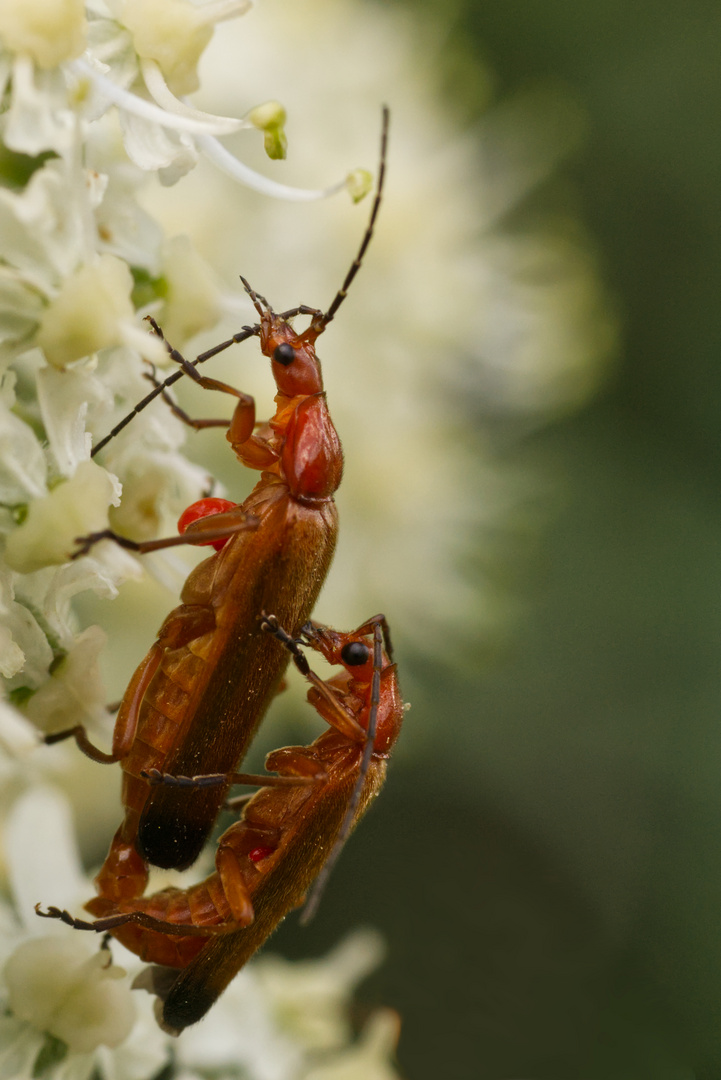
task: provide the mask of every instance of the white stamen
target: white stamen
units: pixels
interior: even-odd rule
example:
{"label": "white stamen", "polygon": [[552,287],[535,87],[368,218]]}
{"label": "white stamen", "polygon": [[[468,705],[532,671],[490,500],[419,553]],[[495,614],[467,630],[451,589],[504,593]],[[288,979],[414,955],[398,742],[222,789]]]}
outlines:
{"label": "white stamen", "polygon": [[290,201],[312,201],[327,198],[345,189],[346,185],[345,179],[324,189],[302,189],[282,184],[262,176],[238,160],[211,135],[202,135],[196,139],[197,146],[213,164],[244,185],[267,196]]}
{"label": "white stamen", "polygon": [[177,98],[169,89],[159,66],[154,60],[139,58],[140,67],[147,89],[159,107],[166,112],[195,121],[203,124],[206,131],[208,124],[226,125],[227,132],[254,127],[248,120],[219,116],[196,109]]}
{"label": "white stamen", "polygon": [[220,118],[198,112],[196,116],[183,116],[172,113],[121,88],[101,72],[95,64],[83,59],[73,61],[71,66],[75,73],[84,78],[89,78],[103,95],[119,107],[130,113],[169,129],[186,132],[194,135],[215,134],[227,134],[238,130],[245,126],[244,121],[227,118]]}

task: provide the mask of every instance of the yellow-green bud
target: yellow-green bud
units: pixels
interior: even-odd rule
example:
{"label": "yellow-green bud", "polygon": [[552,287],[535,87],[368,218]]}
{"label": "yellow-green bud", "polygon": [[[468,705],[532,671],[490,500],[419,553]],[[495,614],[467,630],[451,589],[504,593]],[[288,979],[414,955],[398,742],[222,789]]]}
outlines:
{"label": "yellow-green bud", "polygon": [[264,148],[267,156],[273,160],[280,160],[285,159],[287,152],[287,139],[284,128],[286,120],[286,112],[283,106],[277,101],[269,101],[253,108],[245,117],[248,121],[264,133]]}
{"label": "yellow-green bud", "polygon": [[57,297],[50,303],[41,320],[35,343],[42,348],[49,363],[62,370],[69,364],[102,348],[120,343],[122,339],[118,322],[124,319],[133,320],[134,312],[130,297],[133,286],[130,270],[122,260],[109,254],[103,254],[91,262],[82,266],[64,281]]}
{"label": "yellow-green bud", "polygon": [[160,68],[171,91],[179,96],[194,92],[199,86],[197,64],[213,33],[213,28],[205,18],[202,7],[198,7],[185,0],[125,0],[121,13],[121,20],[133,36],[133,44],[139,56],[155,61]]}
{"label": "yellow-green bud", "polygon": [[371,189],[373,184],[373,178],[371,173],[367,170],[361,168],[357,168],[348,174],[346,178],[346,187],[353,202],[358,203],[366,196]]}

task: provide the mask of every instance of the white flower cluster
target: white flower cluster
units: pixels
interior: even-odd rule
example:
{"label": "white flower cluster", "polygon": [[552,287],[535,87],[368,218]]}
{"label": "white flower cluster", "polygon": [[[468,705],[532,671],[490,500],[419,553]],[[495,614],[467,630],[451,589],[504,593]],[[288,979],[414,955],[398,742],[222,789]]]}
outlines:
{"label": "white flower cluster", "polygon": [[[352,938],[326,961],[298,969],[267,959],[241,975],[206,1021],[174,1044],[156,1025],[149,996],[129,989],[140,962],[114,945],[119,967],[93,937],[38,919],[33,906],[40,900],[78,910],[93,891],[76,854],[70,805],[51,782],[72,790],[74,813],[80,817],[99,765],[77,777],[81,757],[74,746],[40,747],[37,734],[81,724],[107,728],[106,694],[97,664],[106,638],[99,626],[82,628],[72,603],[82,591],[114,598],[121,583],[141,574],[137,561],[112,544],[100,545],[82,560],[68,561],[77,536],[109,526],[138,541],[158,534],[208,483],[207,473],[178,454],[184,428],[164,409],[144,413],[108,447],[103,468],[90,459],[90,449],[148,390],[142,361],[165,365],[168,354],[139,321],[144,312],[156,314],[176,346],[216,321],[223,300],[212,273],[183,234],[169,238],[137,199],[147,174],[172,185],[194,167],[202,151],[233,176],[271,195],[307,199],[327,194],[269,183],[226,152],[216,136],[245,128],[260,129],[268,156],[284,155],[283,109],[275,102],[254,108],[240,121],[199,111],[181,99],[197,87],[197,64],[217,22],[246,12],[250,0],[88,0],[10,0],[0,5],[0,410],[0,668],[7,696],[0,704],[0,879],[6,899],[0,902],[0,1080],[86,1080],[148,1080],[172,1063],[184,1079],[225,1076],[265,1080],[302,1080],[330,1067],[332,1076],[365,1076],[385,1067],[398,1035],[395,1017],[380,1013],[352,1049],[345,1012],[354,986],[379,960],[380,945],[372,933]],[[158,574],[173,568],[175,556],[155,559]]]}
{"label": "white flower cluster", "polygon": [[[101,549],[77,563],[67,562],[76,536],[108,526],[108,508],[119,506],[122,487],[126,493],[118,525],[135,540],[155,534],[169,504],[192,500],[205,481],[202,471],[187,464],[176,452],[183,436],[177,424],[141,418],[131,438],[120,440],[106,460],[112,474],[90,460],[92,432],[106,430],[146,388],[138,358],[166,363],[165,348],[139,324],[135,309],[150,299],[179,343],[218,317],[218,296],[210,272],[184,236],[168,240],[135,198],[146,169],[161,173],[166,181],[177,179],[198,160],[191,131],[234,130],[243,123],[206,116],[181,104],[167,109],[150,99],[149,86],[172,97],[165,80],[185,92],[195,84],[195,65],[216,20],[242,12],[248,4],[228,0],[199,9],[184,0],[90,5],[32,0],[0,7],[0,82],[7,106],[0,119],[0,233],[3,237],[0,296],[0,531],[5,541],[0,583],[3,620],[0,665],[11,694],[45,730],[94,720],[105,708],[95,664],[104,639],[96,627],[79,635],[71,609],[72,597],[87,588],[112,597],[120,583],[140,570],[121,550]],[[181,35],[167,35],[168,23],[185,29]]]}

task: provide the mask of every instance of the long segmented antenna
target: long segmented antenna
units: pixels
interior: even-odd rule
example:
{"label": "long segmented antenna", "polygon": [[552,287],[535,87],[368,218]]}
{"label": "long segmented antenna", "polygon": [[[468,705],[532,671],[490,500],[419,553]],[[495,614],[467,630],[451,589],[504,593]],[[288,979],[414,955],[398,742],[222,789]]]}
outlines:
{"label": "long segmented antenna", "polygon": [[[162,382],[157,384],[151,392],[144,398],[102,439],[94,446],[91,452],[91,457],[95,456],[141,412],[157,398],[184,375],[190,374],[188,367],[192,370],[202,363],[235,343],[239,343],[259,334],[260,325],[251,326],[245,326],[230,339],[197,356],[193,361],[188,361],[175,349],[166,342],[169,354],[173,360],[180,364],[180,368]],[[154,331],[164,340],[162,333],[153,319]]]}
{"label": "long segmented antenna", "polygon": [[319,321],[321,331],[334,317],[346,296],[349,288],[359,269],[373,235],[377,216],[380,207],[385,179],[390,112],[388,107],[384,105],[382,112],[382,125],[379,167],[375,196],[368,225],[360,246],[358,253],[346,276],[342,285],[327,311]]}
{"label": "long segmented antenna", "polygon": [[307,925],[315,915],[327,883],[355,821],[365,780],[369,769],[374,746],[380,697],[380,680],[382,665],[382,645],[383,639],[380,624],[375,624],[374,631],[373,673],[371,684],[370,710],[366,741],[359,769],[359,775],[340,829],[330,853],[320,873],[314,882],[300,917],[300,925]]}

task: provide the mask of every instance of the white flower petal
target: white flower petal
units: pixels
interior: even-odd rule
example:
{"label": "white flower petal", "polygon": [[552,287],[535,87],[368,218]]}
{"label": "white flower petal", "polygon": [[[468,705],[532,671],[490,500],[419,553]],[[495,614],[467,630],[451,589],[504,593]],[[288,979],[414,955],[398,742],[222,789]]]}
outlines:
{"label": "white flower petal", "polygon": [[62,937],[83,937],[68,933],[68,928],[57,922],[39,918],[35,912],[35,905],[40,902],[64,908],[75,908],[88,897],[88,882],[81,869],[69,803],[61,793],[49,786],[35,786],[24,793],[15,803],[7,819],[5,841],[10,880],[18,913],[28,933],[35,937],[58,934]]}
{"label": "white flower petal", "polygon": [[256,1080],[286,1080],[297,1075],[302,1058],[298,1047],[279,1031],[272,1018],[263,994],[249,969],[243,969],[201,1023],[185,1030],[177,1045],[177,1058],[180,1066],[194,1067],[204,1072],[244,1068]]}
{"label": "white flower petal", "polygon": [[162,186],[169,187],[174,185],[195,167],[199,159],[198,148],[189,135],[181,134],[178,141],[179,147],[178,151],[173,159],[169,164],[158,169],[158,177]]}
{"label": "white flower petal", "polygon": [[4,141],[10,149],[33,156],[50,149],[61,155],[67,154],[72,147],[75,135],[75,118],[67,106],[65,82],[61,70],[36,71],[29,57],[20,55],[15,57],[12,72],[12,93],[4,131]]}
{"label": "white flower petal", "polygon": [[91,626],[80,633],[68,653],[58,662],[54,664],[50,676],[28,701],[25,707],[25,713],[42,732],[49,734],[69,728],[79,723],[89,728],[100,716],[105,717],[106,692],[99,668],[99,657],[107,641],[107,634],[97,626]]}
{"label": "white flower petal", "polygon": [[198,88],[197,65],[201,55],[212,37],[212,27],[204,17],[203,8],[184,0],[124,0],[122,12],[123,22],[131,31],[135,48],[139,56],[151,59],[158,63],[174,92],[182,94],[192,92]]}
{"label": "white flower petal", "polygon": [[95,78],[96,72],[104,76],[113,87],[125,90],[139,78],[138,57],[133,47],[132,38],[128,30],[113,18],[90,16],[88,27],[88,59],[86,68],[75,67],[74,74],[92,87],[90,97],[83,102],[83,116],[89,120],[98,119],[114,103],[102,89],[106,82]]}
{"label": "white flower petal", "polygon": [[126,458],[123,471],[124,487],[124,496],[118,509],[113,510],[111,517],[112,527],[121,534],[134,540],[141,541],[157,537],[162,525],[169,517],[177,519],[179,512],[196,499],[207,483],[207,475],[204,470],[186,463],[180,464],[176,455],[154,453]]}
{"label": "white flower petal", "polygon": [[302,1080],[400,1080],[400,1075],[388,1060],[394,1055],[400,1029],[400,1021],[397,1013],[392,1010],[379,1010],[368,1021],[357,1044],[340,1052],[317,1066],[312,1066],[302,1073]]}
{"label": "white flower petal", "polygon": [[125,320],[119,322],[118,327],[120,340],[127,346],[136,350],[146,360],[152,363],[159,364],[167,363],[167,351],[165,346],[159,338],[148,333],[146,329],[137,325],[134,320]]}
{"label": "white flower petal", "polygon": [[[114,543],[104,543],[95,547],[89,555],[47,572],[53,574],[49,581],[39,582],[35,602],[44,620],[58,638],[62,647],[68,648],[74,640],[73,630],[74,618],[70,604],[73,598],[83,591],[92,590],[97,596],[107,599],[114,599],[118,593],[118,586],[125,581],[142,578],[143,571],[137,559]],[[26,577],[21,586],[24,595],[31,584]],[[33,580],[40,575],[28,575]]]}
{"label": "white flower petal", "polygon": [[156,275],[160,269],[159,252],[164,234],[155,219],[143,209],[138,200],[140,190],[148,177],[126,159],[118,119],[113,117],[93,125],[93,135],[87,146],[87,162],[89,167],[107,176],[107,184],[102,200],[95,213],[98,240],[101,250],[107,251],[123,259],[133,268],[143,268],[151,275]]}
{"label": "white flower petal", "polygon": [[15,270],[7,266],[0,266],[0,345],[21,344],[29,339],[43,311],[43,300],[37,289],[22,279]]}
{"label": "white flower petal", "polygon": [[18,759],[24,758],[38,747],[38,737],[31,724],[19,713],[5,702],[0,699],[0,755]]}
{"label": "white flower petal", "polygon": [[43,1036],[34,1026],[24,1021],[3,1015],[0,1019],[0,1080],[34,1080],[33,1066],[43,1044]]}
{"label": "white flower petal", "polygon": [[[87,1054],[103,1044],[114,1048],[127,1038],[133,1026],[135,1013],[130,988],[124,978],[124,970],[108,963],[107,955],[95,948],[80,934],[30,939],[20,945],[5,964],[4,974],[9,993],[9,1002],[13,1013],[65,1042],[76,1055]],[[76,1060],[67,1076],[77,1075],[83,1064]]]}
{"label": "white flower petal", "polygon": [[25,660],[25,656],[23,652],[20,648],[14,641],[8,628],[0,626],[0,674],[5,678],[10,679],[22,670]]}
{"label": "white flower petal", "polygon": [[74,476],[53,488],[45,497],[34,500],[29,506],[27,517],[8,538],[5,556],[9,567],[22,573],[29,573],[41,568],[66,562],[76,549],[75,538],[107,528],[107,507],[116,500],[114,483],[106,471],[91,461],[80,462]]}
{"label": "white flower petal", "polygon": [[205,23],[215,23],[236,18],[250,11],[254,6],[256,0],[208,0],[200,9],[199,15]]}
{"label": "white flower petal", "polygon": [[377,932],[369,929],[352,933],[327,956],[319,960],[291,963],[278,956],[263,956],[254,963],[253,971],[272,1006],[281,1028],[308,1049],[324,1050],[345,1044],[350,1034],[347,1007],[357,984],[381,963],[386,951],[383,940]]}
{"label": "white flower petal", "polygon": [[45,310],[36,337],[36,344],[42,348],[48,362],[63,371],[68,365],[101,349],[118,344],[122,339],[121,326],[135,318],[131,298],[133,284],[132,275],[126,263],[110,254],[100,254],[88,259],[65,278],[56,296]]}
{"label": "white flower petal", "polygon": [[200,332],[216,324],[221,311],[221,299],[215,276],[207,262],[200,256],[187,235],[178,235],[166,241],[162,248],[163,272],[168,286],[160,319],[166,339],[182,351],[186,341]]}
{"label": "white flower petal", "polygon": [[9,679],[8,690],[23,687],[34,689],[44,681],[53,658],[53,651],[49,644],[45,633],[32,613],[24,604],[16,602],[13,586],[14,575],[5,566],[0,571],[0,617],[6,639],[11,642],[13,647],[3,660],[4,676]]}
{"label": "white flower petal", "polygon": [[34,432],[0,400],[0,502],[6,506],[25,504],[29,499],[42,497],[47,491],[46,484],[47,468],[45,456]]}
{"label": "white flower petal", "polygon": [[56,1064],[51,1070],[48,1080],[92,1080],[94,1074],[96,1055],[92,1053],[79,1054],[71,1053],[68,1057]]}
{"label": "white flower petal", "polygon": [[62,159],[51,159],[34,172],[25,188],[19,193],[0,187],[0,234],[3,238],[3,257],[6,262],[24,272],[26,279],[47,295],[52,295],[60,279],[74,270],[85,253],[85,232],[83,216],[78,207],[78,177]]}
{"label": "white flower petal", "polygon": [[96,1059],[99,1071],[103,1080],[150,1080],[160,1074],[163,1067],[169,1063],[172,1053],[169,1038],[159,1029],[153,1010],[153,1000],[149,995],[133,993],[133,1002],[137,1017],[134,1027],[128,1039],[113,1051],[103,1046],[98,1048]]}
{"label": "white flower petal", "polygon": [[83,51],[86,40],[86,20],[83,0],[25,0],[20,4],[5,3],[0,9],[0,35],[5,45],[11,52],[32,58],[35,63],[42,68],[54,68]]}
{"label": "white flower petal", "polygon": [[124,110],[119,117],[123,133],[124,144],[129,157],[139,168],[148,171],[154,171],[170,167],[178,160],[181,168],[190,161],[197,152],[187,137],[174,131],[168,131],[158,124],[142,119]]}
{"label": "white flower petal", "polygon": [[46,367],[38,373],[37,382],[38,399],[45,429],[58,474],[67,477],[73,476],[80,462],[89,458],[91,446],[91,435],[85,431],[85,422],[89,405],[100,402],[107,398],[107,392],[100,381],[92,374],[81,371],[60,372],[52,367]]}

